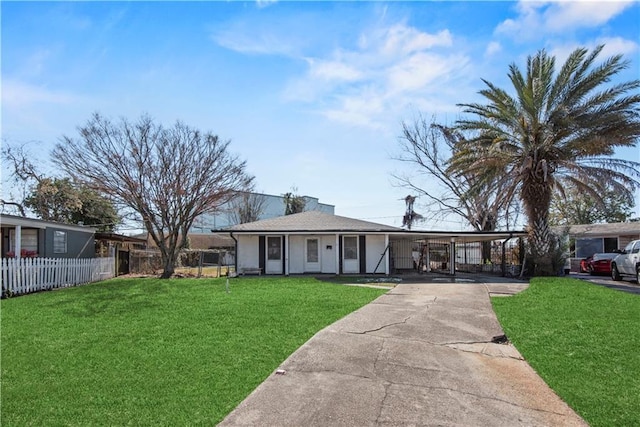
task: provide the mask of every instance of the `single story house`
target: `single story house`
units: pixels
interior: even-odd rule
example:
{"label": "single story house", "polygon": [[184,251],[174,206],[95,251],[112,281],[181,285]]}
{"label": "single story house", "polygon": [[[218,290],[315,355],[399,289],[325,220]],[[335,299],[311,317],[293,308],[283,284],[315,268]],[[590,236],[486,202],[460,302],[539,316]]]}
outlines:
{"label": "single story house", "polygon": [[624,249],[627,244],[634,240],[640,239],[640,222],[625,222],[623,223],[581,224],[582,225],[560,226],[554,227],[554,231],[561,234],[566,233],[569,239],[570,246],[569,250],[570,254],[570,270],[573,272],[581,272],[580,261],[597,253],[609,253]]}
{"label": "single story house", "polygon": [[526,232],[460,232],[416,231],[340,216],[318,211],[307,211],[301,213],[262,220],[233,226],[226,230],[235,243],[237,273],[255,272],[278,275],[315,273],[332,274],[389,274],[393,271],[415,270],[420,257],[426,257],[426,262],[420,261],[426,271],[437,268],[455,275],[457,258],[456,244],[465,244],[486,241],[508,240],[515,237],[525,236]]}
{"label": "single story house", "polygon": [[94,235],[96,230],[90,227],[60,223],[11,215],[0,214],[0,256],[5,257],[36,257],[59,258],[95,258],[95,244]]}
{"label": "single story house", "polygon": [[575,258],[583,259],[596,253],[611,252],[622,249],[630,242],[634,240],[640,239],[640,222],[625,222],[622,223],[586,224],[578,225],[572,225],[564,228],[571,240],[573,239],[571,251]]}

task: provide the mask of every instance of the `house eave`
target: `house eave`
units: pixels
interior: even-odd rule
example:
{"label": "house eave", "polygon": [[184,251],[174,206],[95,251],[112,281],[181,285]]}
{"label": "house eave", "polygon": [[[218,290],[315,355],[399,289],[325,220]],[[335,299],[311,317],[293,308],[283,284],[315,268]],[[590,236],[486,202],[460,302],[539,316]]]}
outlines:
{"label": "house eave", "polygon": [[349,234],[386,235],[390,237],[409,238],[417,240],[430,239],[445,240],[455,239],[456,241],[469,242],[500,240],[527,236],[526,231],[504,231],[500,232],[472,231],[467,232],[433,231],[399,230],[367,230],[345,229],[314,230],[312,229],[297,229],[295,230],[227,230],[228,233],[238,236],[239,235],[324,235]]}
{"label": "house eave", "polygon": [[90,227],[71,224],[65,224],[51,221],[47,221],[39,219],[22,217],[1,214],[0,217],[0,223],[3,227],[7,226],[12,227],[20,226],[20,227],[44,229],[49,228],[53,228],[62,230],[79,231],[89,233],[95,233],[97,229]]}

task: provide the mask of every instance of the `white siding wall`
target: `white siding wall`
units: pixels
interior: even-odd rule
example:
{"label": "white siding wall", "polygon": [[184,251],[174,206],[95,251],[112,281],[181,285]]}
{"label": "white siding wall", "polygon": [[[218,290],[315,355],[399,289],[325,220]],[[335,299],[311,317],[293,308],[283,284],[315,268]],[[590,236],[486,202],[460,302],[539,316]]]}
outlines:
{"label": "white siding wall", "polygon": [[[305,247],[307,238],[319,238],[321,272],[327,274],[337,274],[336,255],[338,249],[335,235],[294,235],[289,237],[288,242],[289,274],[305,274]],[[251,236],[239,235],[238,240],[238,266],[239,272],[244,268],[257,268],[259,264],[258,236]],[[381,235],[366,235],[366,273],[373,273],[385,249],[385,237]],[[387,269],[386,256],[377,268],[376,273],[385,273]]]}
{"label": "white siding wall", "polygon": [[259,253],[258,246],[259,240],[258,236],[249,236],[241,235],[236,237],[238,241],[238,271],[242,271],[243,268],[259,268]]}
{"label": "white siding wall", "polygon": [[305,240],[306,236],[289,236],[289,270],[290,274],[299,274],[304,273],[304,250]]}
{"label": "white siding wall", "polygon": [[[335,261],[337,248],[335,244],[335,235],[302,235],[300,236],[289,236],[289,265],[291,274],[300,274],[305,273],[305,262],[304,264],[306,238],[317,238],[319,242],[321,269],[321,273],[336,274],[336,263]],[[332,249],[327,249],[328,245]]]}
{"label": "white siding wall", "polygon": [[[385,249],[385,239],[384,235],[366,235],[366,273],[373,273]],[[380,263],[375,273],[385,273],[386,269],[386,256]]]}

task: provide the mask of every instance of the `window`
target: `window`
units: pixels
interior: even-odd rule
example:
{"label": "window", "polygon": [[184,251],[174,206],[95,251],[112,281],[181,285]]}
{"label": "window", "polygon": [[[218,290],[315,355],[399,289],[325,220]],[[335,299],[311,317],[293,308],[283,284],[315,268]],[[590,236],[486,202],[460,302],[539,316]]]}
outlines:
{"label": "window", "polygon": [[[24,229],[24,227],[21,231],[21,251],[27,251],[38,252],[38,229]],[[10,251],[15,252],[15,229],[10,229]]]}
{"label": "window", "polygon": [[609,253],[615,252],[615,251],[619,249],[618,244],[618,239],[619,238],[616,237],[612,238],[604,238],[604,252]]}
{"label": "window", "polygon": [[319,260],[319,248],[318,239],[308,239],[307,242],[307,262],[310,263],[317,263]]}
{"label": "window", "polygon": [[358,236],[345,236],[343,241],[344,259],[347,260],[358,260]]}
{"label": "window", "polygon": [[267,250],[268,248],[267,259],[270,260],[281,260],[281,237],[267,237]]}
{"label": "window", "polygon": [[585,258],[591,256],[595,253],[600,253],[604,250],[603,243],[604,243],[602,238],[580,238],[576,240],[576,257],[581,258]]}
{"label": "window", "polygon": [[67,232],[55,230],[53,237],[53,253],[67,253]]}

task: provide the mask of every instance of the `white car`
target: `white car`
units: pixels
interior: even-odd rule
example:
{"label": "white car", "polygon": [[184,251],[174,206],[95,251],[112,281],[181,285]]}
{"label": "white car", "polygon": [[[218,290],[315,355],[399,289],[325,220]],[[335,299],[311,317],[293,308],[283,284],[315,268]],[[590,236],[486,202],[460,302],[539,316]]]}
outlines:
{"label": "white car", "polygon": [[640,285],[640,240],[630,241],[622,253],[612,260],[611,265],[611,276],[613,280],[620,280],[625,276],[630,276],[635,278]]}

